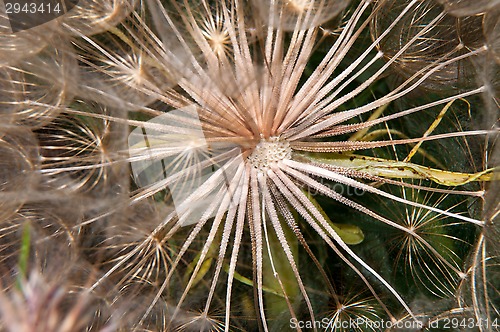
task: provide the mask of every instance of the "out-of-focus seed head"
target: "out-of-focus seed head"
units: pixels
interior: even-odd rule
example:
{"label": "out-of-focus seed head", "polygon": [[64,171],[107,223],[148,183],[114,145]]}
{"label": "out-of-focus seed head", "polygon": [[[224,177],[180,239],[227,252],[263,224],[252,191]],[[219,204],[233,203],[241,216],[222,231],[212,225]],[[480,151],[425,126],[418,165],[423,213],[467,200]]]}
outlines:
{"label": "out-of-focus seed head", "polygon": [[443,0],[434,0],[443,5],[447,13],[458,17],[469,16],[488,12],[492,8],[500,6],[500,0]]}
{"label": "out-of-focus seed head", "polygon": [[272,2],[265,0],[254,0],[253,3],[263,22],[268,26],[285,30],[286,31],[293,31],[296,29],[308,29],[312,27],[317,27],[335,17],[348,6],[351,0],[280,0]]}
{"label": "out-of-focus seed head", "polygon": [[[470,17],[458,18],[444,14],[441,7],[430,0],[421,1],[413,10],[407,12],[398,23],[392,33],[382,37],[382,33],[394,22],[401,11],[411,1],[403,0],[389,0],[378,3],[382,7],[374,16],[371,27],[372,39],[382,38],[378,46],[387,60],[394,58],[393,68],[405,77],[425,78],[421,86],[436,90],[463,89],[475,85],[473,64],[469,59],[449,61],[469,51],[482,48],[485,42],[482,31],[482,17]],[[431,75],[426,75],[426,68],[438,63],[443,63],[442,67]],[[448,61],[448,65],[443,64]]]}
{"label": "out-of-focus seed head", "polygon": [[68,29],[71,34],[79,34],[87,36],[104,32],[112,28],[127,18],[131,13],[139,0],[80,0],[76,2],[76,6],[70,10],[67,14],[62,17],[61,24]]}

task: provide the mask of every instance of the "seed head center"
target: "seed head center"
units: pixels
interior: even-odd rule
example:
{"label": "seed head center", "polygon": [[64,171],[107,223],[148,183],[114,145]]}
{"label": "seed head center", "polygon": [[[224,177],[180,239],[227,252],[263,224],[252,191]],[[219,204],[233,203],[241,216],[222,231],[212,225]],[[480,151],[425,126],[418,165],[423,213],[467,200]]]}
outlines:
{"label": "seed head center", "polygon": [[267,171],[272,164],[276,163],[281,160],[291,158],[292,151],[290,145],[287,141],[280,141],[278,137],[271,137],[268,139],[262,139],[255,147],[252,154],[247,158],[251,165],[261,171]]}

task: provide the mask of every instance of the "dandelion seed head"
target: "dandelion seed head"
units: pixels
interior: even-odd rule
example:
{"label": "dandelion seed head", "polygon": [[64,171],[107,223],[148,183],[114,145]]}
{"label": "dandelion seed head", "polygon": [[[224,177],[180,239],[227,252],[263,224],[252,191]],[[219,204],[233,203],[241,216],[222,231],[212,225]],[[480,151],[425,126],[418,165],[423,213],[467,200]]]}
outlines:
{"label": "dandelion seed head", "polygon": [[[473,212],[409,193],[406,188],[465,195],[461,190],[436,188],[424,183],[415,184],[407,179],[431,180],[449,187],[472,181],[466,176],[489,177],[489,168],[478,174],[465,174],[469,169],[450,170],[435,157],[435,148],[425,152],[421,142],[485,134],[487,130],[465,131],[459,126],[449,133],[439,123],[452,103],[484,92],[464,70],[474,69],[469,59],[486,53],[479,18],[451,17],[432,1],[398,0],[354,2],[348,11],[349,0],[206,1],[120,0],[101,2],[90,0],[81,2],[60,28],[65,37],[54,47],[23,58],[18,65],[0,70],[0,84],[8,116],[6,128],[20,124],[34,128],[41,161],[36,165],[12,138],[13,134],[0,135],[0,148],[9,157],[0,173],[0,189],[8,198],[25,179],[18,169],[42,175],[36,184],[81,207],[81,198],[99,198],[120,193],[119,204],[100,204],[68,231],[82,233],[83,255],[97,271],[91,292],[112,285],[108,299],[114,303],[134,297],[132,329],[161,325],[161,330],[230,330],[230,326],[246,326],[242,320],[255,320],[264,331],[275,330],[274,316],[288,310],[291,317],[305,317],[295,302],[302,299],[313,322],[326,304],[315,295],[325,291],[310,286],[314,278],[304,266],[313,262],[336,301],[330,316],[332,322],[357,319],[378,320],[384,310],[393,322],[396,300],[413,319],[414,295],[383,273],[387,259],[372,259],[350,248],[365,239],[359,226],[339,223],[328,215],[337,210],[310,195],[312,191],[397,231],[395,259],[411,269],[413,285],[422,285],[438,296],[453,296],[458,274],[462,278],[462,255],[454,252],[469,245],[459,234],[447,230],[448,225],[480,224]],[[336,185],[352,188],[387,201],[387,210],[338,191]],[[406,121],[444,109],[427,130],[406,131]],[[372,296],[342,296],[335,290],[344,290],[355,274]],[[25,198],[13,206],[0,201],[0,220],[20,213]],[[435,88],[436,94],[407,103],[403,98],[410,98],[419,87]],[[492,16],[486,43],[495,55],[497,26]],[[418,143],[403,162],[397,158],[396,146]],[[254,307],[234,305],[249,298],[253,288]],[[330,252],[338,257],[336,265],[325,265]],[[385,81],[392,69],[400,76],[393,82]],[[339,14],[339,27],[331,29],[333,18]],[[299,257],[301,247],[311,259]],[[392,147],[395,153],[385,154],[384,147]],[[12,233],[3,225],[6,240]],[[221,314],[213,315],[213,308],[222,308]]]}
{"label": "dandelion seed head", "polygon": [[255,168],[262,172],[267,171],[271,166],[273,164],[285,159],[290,159],[292,150],[291,149],[290,144],[286,141],[281,140],[277,137],[273,136],[267,140],[263,138],[255,147],[251,155],[247,159],[250,164]]}

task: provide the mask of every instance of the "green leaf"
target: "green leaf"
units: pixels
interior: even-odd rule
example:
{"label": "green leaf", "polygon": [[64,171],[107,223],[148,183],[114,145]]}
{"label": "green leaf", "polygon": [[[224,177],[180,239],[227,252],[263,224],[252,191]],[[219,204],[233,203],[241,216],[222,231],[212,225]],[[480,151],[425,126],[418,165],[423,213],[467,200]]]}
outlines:
{"label": "green leaf", "polygon": [[342,239],[345,243],[351,245],[355,245],[361,243],[364,239],[364,234],[358,226],[350,224],[330,223],[332,227]]}
{"label": "green leaf", "polygon": [[17,285],[19,289],[21,289],[22,281],[26,279],[27,277],[28,264],[30,251],[31,240],[31,236],[29,223],[25,223],[23,227],[19,257],[18,267],[19,269],[19,275],[17,281]]}
{"label": "green leaf", "polygon": [[491,181],[500,179],[499,172],[494,173],[495,169],[489,169],[475,173],[466,173],[454,172],[436,169],[408,162],[359,155],[347,153],[340,154],[338,153],[300,153],[298,160],[302,159],[307,162],[318,162],[353,169],[368,174],[388,178],[400,178],[421,179],[430,180],[440,185],[453,186],[463,185],[475,181]]}
{"label": "green leaf", "polygon": [[[252,287],[256,287],[251,279],[248,278],[242,275],[235,271],[234,274],[234,278],[244,284]],[[283,298],[284,297],[280,289],[279,291],[278,291],[263,285],[262,289],[264,293],[269,293]],[[229,272],[229,266],[230,265],[226,264],[224,265],[224,269],[228,274]]]}
{"label": "green leaf", "polygon": [[303,191],[304,193],[319,211],[329,224],[345,243],[351,245],[355,245],[361,243],[364,239],[364,234],[358,226],[350,224],[345,224],[333,223],[317,201],[311,194],[304,190]]}
{"label": "green leaf", "polygon": [[[287,303],[280,298],[276,298],[273,294],[286,292],[287,297],[292,301],[295,299],[299,292],[298,284],[287,256],[281,244],[271,223],[267,220],[263,226],[267,228],[268,235],[266,240],[264,229],[263,232],[263,248],[262,252],[263,256],[263,283],[266,287],[275,291],[274,293],[268,292],[265,295],[265,309],[271,315],[275,317],[289,311]],[[294,258],[296,264],[298,264],[298,241],[295,235],[286,224],[285,220],[279,215],[280,222],[286,239],[285,240]],[[276,276],[274,275],[273,266],[277,274]],[[282,284],[278,281],[278,275]]]}
{"label": "green leaf", "polygon": [[[206,256],[204,260],[201,264],[200,268],[193,281],[192,287],[196,286],[201,280],[203,280],[207,273],[208,273],[217,254],[220,243],[219,239],[217,237],[211,245]],[[201,250],[187,267],[186,271],[184,275],[184,282],[187,284],[193,272],[201,257]]]}

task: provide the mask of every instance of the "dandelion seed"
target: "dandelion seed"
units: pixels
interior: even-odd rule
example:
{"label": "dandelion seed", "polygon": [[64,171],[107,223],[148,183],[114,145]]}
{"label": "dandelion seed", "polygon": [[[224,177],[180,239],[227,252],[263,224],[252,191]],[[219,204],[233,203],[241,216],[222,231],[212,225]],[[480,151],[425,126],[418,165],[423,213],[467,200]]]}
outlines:
{"label": "dandelion seed", "polygon": [[4,6],[2,6],[0,10],[0,64],[2,67],[6,65],[13,64],[26,57],[33,56],[46,47],[50,39],[54,34],[52,29],[56,23],[52,22],[25,31],[21,31],[14,33],[8,15]]}
{"label": "dandelion seed", "polygon": [[26,58],[15,66],[4,66],[0,68],[1,76],[2,97],[0,104],[8,122],[15,122],[34,127],[41,126],[53,120],[62,108],[67,106],[74,96],[70,91],[74,91],[75,78],[78,74],[78,68],[75,58],[63,47],[69,47],[64,39],[55,39],[53,45],[47,47],[37,55]]}
{"label": "dandelion seed", "polygon": [[[375,330],[376,322],[380,322],[381,319],[378,314],[379,308],[378,308],[376,299],[369,297],[363,297],[363,294],[350,293],[340,299],[337,299],[334,310],[329,315],[329,320],[327,325],[326,331],[358,331]],[[359,324],[353,324],[353,322],[358,322]]]}
{"label": "dandelion seed", "polygon": [[[86,123],[82,120],[60,116],[49,124],[38,130],[38,138],[40,142],[40,150],[42,161],[42,171],[49,188],[60,192],[67,191],[67,192],[76,191],[83,192],[91,190],[100,183],[105,182],[107,170],[106,168],[97,169],[91,165],[100,164],[104,164],[107,162],[105,149],[103,141],[108,130],[109,126],[105,123]],[[74,172],[69,172],[68,167],[74,167]],[[64,172],[59,172],[57,168],[64,168]],[[47,169],[46,173],[43,169]]]}
{"label": "dandelion seed", "polygon": [[[20,285],[16,284],[32,271],[38,271],[48,275],[53,274],[62,277],[64,273],[69,274],[69,269],[73,267],[73,263],[77,256],[77,248],[78,236],[70,232],[71,223],[63,217],[63,211],[54,212],[48,207],[43,207],[39,205],[24,206],[10,220],[2,222],[2,226],[0,230],[1,247],[0,252],[0,259],[3,263],[1,279],[3,289],[10,289]],[[23,272],[21,267],[25,268]]]}
{"label": "dandelion seed", "polygon": [[23,129],[18,130],[5,133],[0,138],[0,154],[2,157],[0,160],[0,191],[3,196],[0,197],[0,222],[8,221],[10,216],[16,213],[21,206],[25,203],[27,193],[19,192],[17,188],[23,188],[28,191],[35,188],[38,180],[38,178],[34,172],[38,165],[35,140],[32,133]]}
{"label": "dandelion seed", "polygon": [[[420,77],[428,72],[425,68],[436,62],[445,63],[450,59],[457,59],[433,72],[421,85],[433,89],[462,89],[467,86],[473,86],[474,69],[469,56],[460,61],[460,55],[475,50],[482,54],[481,48],[485,46],[481,26],[481,17],[473,17],[457,18],[442,14],[441,8],[431,1],[422,1],[412,10],[402,17],[395,29],[398,33],[393,33],[382,39],[378,46],[386,58],[394,58],[396,67],[406,78],[413,75]],[[394,16],[400,12],[400,8],[404,7],[411,1],[401,1],[397,0],[380,2],[381,10],[376,13],[372,25],[373,38],[378,38],[381,34],[393,20]],[[421,27],[433,27],[425,31]],[[401,54],[394,56],[401,50],[405,51]],[[408,43],[413,38],[414,42]],[[405,43],[410,47],[404,47]]]}
{"label": "dandelion seed", "polygon": [[[449,221],[446,217],[420,209],[407,208],[403,211],[400,222],[411,232],[401,234],[395,239],[393,249],[397,251],[396,262],[403,269],[411,274],[415,281],[416,285],[425,287],[436,295],[453,296],[457,282],[464,274],[461,270],[461,258],[456,247],[459,243],[463,245],[467,241],[452,231],[467,226],[455,221]],[[422,201],[426,205],[443,206],[449,196],[444,194],[436,199],[433,194],[420,192],[420,190],[403,191],[402,193],[404,197],[411,196],[411,201]],[[451,207],[450,210],[466,202],[462,201]]]}

